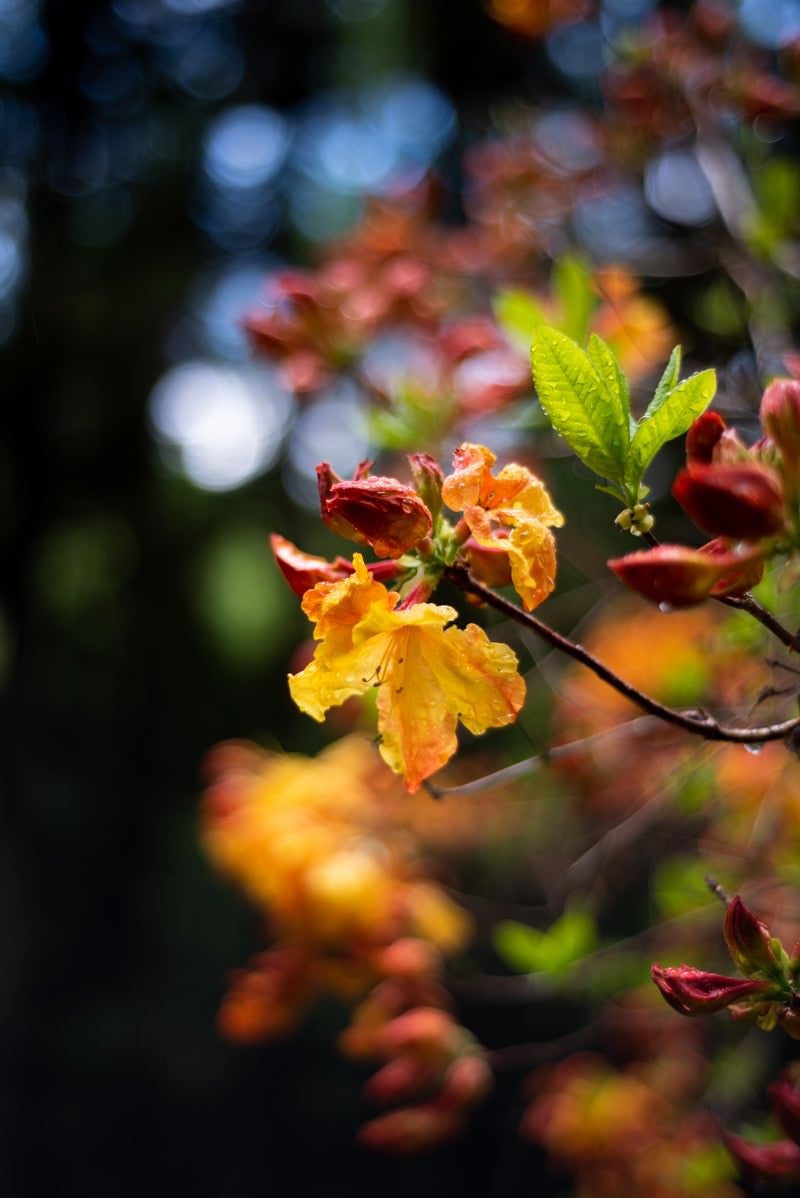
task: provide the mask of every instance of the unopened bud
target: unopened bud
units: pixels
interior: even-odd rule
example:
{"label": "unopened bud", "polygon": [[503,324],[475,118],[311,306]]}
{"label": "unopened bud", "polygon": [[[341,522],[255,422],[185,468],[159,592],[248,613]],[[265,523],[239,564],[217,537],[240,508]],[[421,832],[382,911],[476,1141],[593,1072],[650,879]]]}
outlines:
{"label": "unopened bud", "polygon": [[720,414],[715,411],[706,411],[691,424],[686,437],[686,454],[688,463],[708,464],[712,463],[713,451],[726,429],[726,423]]}
{"label": "unopened bud", "polygon": [[429,511],[434,522],[439,515],[442,507],[442,498],[441,494],[444,477],[442,469],[438,462],[428,453],[421,452],[408,455],[409,462],[416,492]]}
{"label": "unopened bud", "polygon": [[776,1118],[785,1132],[796,1144],[800,1144],[800,1092],[790,1077],[784,1076],[777,1081],[771,1084],[768,1090],[769,1099]]}
{"label": "unopened bud", "polygon": [[779,379],[772,382],[767,388],[762,399],[760,413],[763,428],[780,451],[787,488],[792,495],[796,495],[800,484],[800,405],[800,381],[793,379]]}
{"label": "unopened bud", "polygon": [[687,607],[701,602],[712,594],[742,593],[738,590],[740,583],[745,591],[756,576],[753,571],[755,553],[741,554],[717,542],[712,542],[698,550],[678,545],[662,545],[653,549],[630,554],[608,561],[608,565],[626,586],[653,602],[673,608]]}
{"label": "unopened bud", "polygon": [[723,933],[732,959],[741,972],[748,976],[763,971],[773,974],[781,968],[771,943],[772,938],[768,928],[743,902],[738,895],[727,905],[723,927]]}
{"label": "unopened bud", "polygon": [[800,1180],[800,1147],[792,1142],[787,1140],[764,1144],[753,1144],[739,1136],[725,1135],[726,1146],[747,1179],[754,1182],[788,1182]]}
{"label": "unopened bud", "polygon": [[331,530],[360,544],[369,544],[379,557],[398,557],[416,546],[432,533],[432,518],[429,509],[414,489],[394,479],[375,476],[344,480],[338,479],[326,462],[317,467],[322,519]]}
{"label": "unopened bud", "polygon": [[673,494],[695,524],[714,535],[740,540],[754,540],[776,534],[785,528],[784,503],[780,482],[773,472],[762,466],[742,464],[729,466],[711,465],[693,465],[679,473],[673,487]]}
{"label": "unopened bud", "polygon": [[649,504],[637,504],[632,507],[624,509],[615,519],[615,524],[622,529],[630,532],[635,536],[642,536],[651,530],[655,522],[649,510]]}
{"label": "unopened bud", "polygon": [[673,968],[663,968],[655,963],[651,969],[651,977],[665,999],[679,1013],[690,1016],[714,1013],[742,1000],[769,989],[769,983],[755,979],[739,979],[708,972],[686,965]]}

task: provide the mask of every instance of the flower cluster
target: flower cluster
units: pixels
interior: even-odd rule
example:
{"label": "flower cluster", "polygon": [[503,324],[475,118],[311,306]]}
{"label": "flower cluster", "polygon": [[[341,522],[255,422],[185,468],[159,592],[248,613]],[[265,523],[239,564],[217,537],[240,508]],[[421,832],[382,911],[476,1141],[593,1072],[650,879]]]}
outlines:
{"label": "flower cluster", "polygon": [[[455,453],[452,473],[445,478],[437,463],[425,453],[410,458],[415,486],[371,474],[365,462],[350,481],[339,479],[325,462],[318,467],[322,518],[331,530],[373,550],[383,561],[370,568],[358,553],[351,564],[309,557],[281,538],[272,539],[277,561],[293,588],[303,594],[302,608],[314,625],[314,639],[320,642],[308,667],[289,678],[290,693],[301,710],[321,721],[329,708],[376,687],[381,756],[394,771],[403,775],[410,791],[447,762],[456,750],[458,721],[475,734],[513,722],[524,703],[525,689],[512,649],[490,640],[479,626],[455,627],[456,609],[426,602],[447,566],[462,560],[480,577],[512,582],[528,610],[542,602],[555,587],[555,544],[551,528],[563,523],[544,486],[526,467],[510,464],[493,475],[494,455],[483,446],[464,444]],[[455,529],[442,513],[443,504],[463,516]],[[377,574],[397,579],[397,589],[389,591]]]}
{"label": "flower cluster", "polygon": [[696,550],[682,545],[663,545],[609,561],[609,566],[624,583],[650,600],[672,607],[690,606],[712,596],[739,596],[760,581],[765,561],[778,553],[796,550],[800,539],[800,381],[779,378],[766,389],[761,405],[762,438],[748,449],[717,412],[706,412],[694,422],[686,438],[687,464],[674,481],[673,494],[695,525],[715,538]]}
{"label": "flower cluster", "polygon": [[219,1018],[223,1031],[236,1040],[265,1039],[291,1031],[316,996],[327,992],[352,1001],[364,993],[385,968],[385,949],[399,939],[411,937],[422,942],[432,960],[461,948],[469,933],[469,919],[423,872],[409,836],[392,820],[391,807],[372,748],[359,737],[340,741],[316,758],[266,753],[252,746],[237,743],[221,745],[211,755],[208,766],[211,780],[203,805],[202,842],[213,864],[236,883],[264,916],[274,945],[234,976]]}

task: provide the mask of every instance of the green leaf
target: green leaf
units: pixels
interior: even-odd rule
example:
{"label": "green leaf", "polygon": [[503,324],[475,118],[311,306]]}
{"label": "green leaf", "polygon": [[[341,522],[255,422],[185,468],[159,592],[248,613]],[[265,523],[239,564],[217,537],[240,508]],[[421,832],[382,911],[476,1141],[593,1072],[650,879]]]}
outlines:
{"label": "green leaf", "polygon": [[601,381],[605,385],[609,403],[621,425],[628,428],[628,441],[635,431],[635,423],[631,423],[630,404],[630,396],[628,382],[610,346],[594,332],[590,337],[587,349],[587,355]]}
{"label": "green leaf", "polygon": [[543,935],[541,931],[515,921],[502,921],[495,926],[493,934],[494,947],[499,955],[508,966],[519,973],[539,972],[541,967],[541,942]]}
{"label": "green leaf", "polygon": [[524,353],[528,351],[534,328],[548,318],[536,297],[528,292],[516,289],[507,289],[499,292],[493,297],[492,306],[496,321],[512,345]]}
{"label": "green leaf", "polygon": [[672,352],[654,393],[653,398],[644,414],[643,419],[649,419],[656,413],[679,382],[682,359],[682,346],[676,345]]}
{"label": "green leaf", "polygon": [[561,309],[560,330],[580,344],[585,340],[591,314],[596,304],[596,296],[592,287],[590,274],[586,265],[580,258],[569,255],[564,255],[556,261],[553,271],[552,280],[553,291]]}
{"label": "green leaf", "polygon": [[510,967],[521,973],[545,973],[559,977],[595,947],[597,940],[595,923],[590,913],[580,906],[572,904],[547,931],[540,931],[515,921],[501,921],[494,930],[494,944],[498,953]]}
{"label": "green leaf", "polygon": [[641,420],[632,441],[625,481],[630,490],[634,491],[656,454],[664,444],[685,432],[696,418],[707,408],[713,398],[716,388],[716,376],[714,370],[707,370],[691,376],[661,395],[657,393]]}
{"label": "green leaf", "polygon": [[535,330],[531,352],[531,362],[539,400],[554,429],[564,438],[575,453],[592,471],[613,482],[623,482],[630,435],[628,416],[622,405],[619,393],[600,377],[587,354],[573,341],[555,329],[542,325]]}

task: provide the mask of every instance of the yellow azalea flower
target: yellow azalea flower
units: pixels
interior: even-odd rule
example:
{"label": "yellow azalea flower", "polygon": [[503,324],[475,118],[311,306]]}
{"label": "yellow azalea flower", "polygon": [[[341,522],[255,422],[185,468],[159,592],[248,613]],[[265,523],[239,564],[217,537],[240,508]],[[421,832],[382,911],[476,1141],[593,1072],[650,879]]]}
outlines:
{"label": "yellow azalea flower", "polygon": [[555,584],[556,560],[555,541],[549,527],[559,527],[564,523],[562,514],[554,507],[544,486],[527,468],[517,464],[505,465],[495,477],[490,470],[496,456],[484,446],[465,443],[454,454],[453,473],[444,480],[441,498],[454,511],[461,511],[476,542],[486,548],[504,550],[508,554],[513,584],[527,610],[532,610],[552,592]]}
{"label": "yellow azalea flower", "polygon": [[458,719],[475,734],[513,722],[524,701],[525,685],[517,670],[517,660],[510,647],[492,642],[478,626],[445,628],[458,615],[453,607],[419,603],[398,612],[399,595],[373,580],[359,554],[353,558],[355,573],[337,583],[318,583],[303,599],[303,609],[315,625],[314,637],[321,641],[313,660],[301,673],[289,677],[291,695],[300,709],[320,721],[328,709],[376,685],[381,756],[395,772],[403,775],[410,791],[447,762],[457,748],[456,727]]}

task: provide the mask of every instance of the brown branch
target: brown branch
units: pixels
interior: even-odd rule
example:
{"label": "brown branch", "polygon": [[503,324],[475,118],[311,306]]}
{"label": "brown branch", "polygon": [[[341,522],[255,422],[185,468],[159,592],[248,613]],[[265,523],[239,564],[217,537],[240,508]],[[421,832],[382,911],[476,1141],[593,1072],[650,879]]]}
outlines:
{"label": "brown branch", "polygon": [[791,650],[800,652],[800,637],[793,634],[783,625],[749,593],[740,596],[714,597],[720,602],[732,608],[745,611],[760,623],[782,643]]}
{"label": "brown branch", "polygon": [[733,728],[721,724],[711,716],[701,712],[683,712],[666,706],[623,679],[583,647],[556,631],[533,614],[524,610],[474,579],[464,567],[452,566],[445,571],[445,578],[462,591],[475,596],[517,622],[528,628],[573,659],[588,667],[598,677],[642,709],[664,721],[707,740],[746,744],[757,744],[784,739],[800,725],[800,717],[759,727]]}
{"label": "brown branch", "polygon": [[[749,592],[739,596],[710,596],[716,601],[734,609],[745,611],[762,625],[783,644],[792,651],[800,651],[800,636],[793,634]],[[643,533],[643,539],[653,548],[659,548],[661,543],[652,532]]]}

